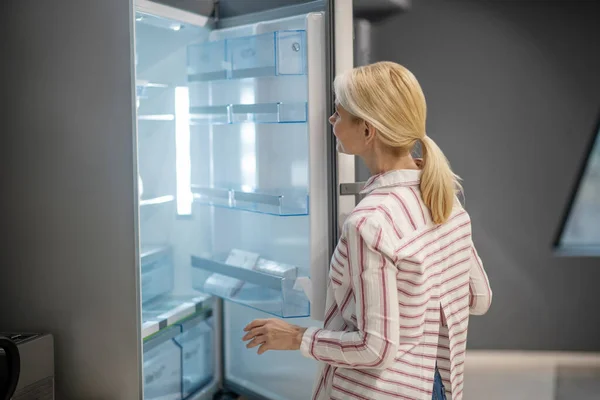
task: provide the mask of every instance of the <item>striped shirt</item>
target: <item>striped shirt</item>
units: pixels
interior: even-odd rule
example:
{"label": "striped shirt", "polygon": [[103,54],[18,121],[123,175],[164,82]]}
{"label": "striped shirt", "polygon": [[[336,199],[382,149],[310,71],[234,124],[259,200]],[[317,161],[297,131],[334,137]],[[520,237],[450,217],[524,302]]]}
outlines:
{"label": "striped shirt", "polygon": [[324,329],[309,328],[303,336],[301,348],[303,355],[321,362],[313,394],[314,400],[371,399],[431,399],[436,363],[440,371],[449,400],[461,400],[463,395],[463,378],[469,314],[485,314],[491,303],[492,295],[487,276],[472,241],[470,218],[458,201],[449,220],[444,224],[435,226],[421,196],[419,186],[421,172],[416,170],[397,170],[374,176],[367,183],[363,191],[367,195],[344,222],[341,237],[331,260]]}

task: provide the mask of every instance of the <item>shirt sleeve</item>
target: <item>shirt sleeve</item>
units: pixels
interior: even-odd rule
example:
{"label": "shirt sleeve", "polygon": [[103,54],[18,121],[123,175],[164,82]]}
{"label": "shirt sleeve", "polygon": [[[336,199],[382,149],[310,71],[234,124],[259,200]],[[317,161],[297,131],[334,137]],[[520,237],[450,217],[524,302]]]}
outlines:
{"label": "shirt sleeve", "polygon": [[469,286],[470,298],[469,310],[471,315],[482,315],[486,313],[491,306],[492,298],[492,292],[488,278],[483,266],[483,264],[474,246],[471,247],[471,262]]}
{"label": "shirt sleeve", "polygon": [[357,331],[335,331],[313,328],[309,328],[304,334],[301,346],[302,353],[307,357],[339,367],[359,369],[381,369],[386,368],[393,363],[399,346],[399,310],[396,280],[397,271],[394,263],[381,251],[385,233],[380,226],[365,217],[357,221],[350,221],[345,225],[343,235],[347,241],[348,259],[356,307]]}

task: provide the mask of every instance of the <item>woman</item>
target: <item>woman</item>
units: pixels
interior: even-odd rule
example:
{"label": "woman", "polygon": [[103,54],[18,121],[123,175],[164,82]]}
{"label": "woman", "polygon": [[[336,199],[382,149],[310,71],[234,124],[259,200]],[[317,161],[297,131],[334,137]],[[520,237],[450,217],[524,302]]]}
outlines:
{"label": "woman", "polygon": [[[373,174],[362,191],[367,194],[344,223],[342,234],[331,261],[324,329],[298,327],[276,319],[254,321],[245,328],[249,348],[259,346],[259,355],[268,350],[301,350],[302,354],[323,363],[314,390],[313,399],[461,399],[463,395],[463,375],[469,314],[484,315],[491,303],[492,295],[487,276],[472,241],[470,219],[455,196],[460,186],[441,150],[426,134],[426,102],[418,80],[405,68],[392,62],[381,62],[351,70],[335,79],[336,111],[330,118],[340,151],[360,156]],[[410,155],[417,142],[421,144],[423,159],[418,161]]]}

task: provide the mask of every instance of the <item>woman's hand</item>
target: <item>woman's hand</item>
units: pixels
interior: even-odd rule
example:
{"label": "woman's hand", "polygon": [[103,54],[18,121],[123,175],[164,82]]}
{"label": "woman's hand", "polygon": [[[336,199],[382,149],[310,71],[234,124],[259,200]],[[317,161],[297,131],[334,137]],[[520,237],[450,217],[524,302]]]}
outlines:
{"label": "woman's hand", "polygon": [[292,325],[279,319],[264,319],[262,320],[256,320],[247,325],[244,329],[246,333],[242,340],[245,341],[251,341],[245,346],[248,348],[259,346],[258,354],[262,354],[269,350],[299,350],[302,342],[302,337],[306,329],[298,326]]}

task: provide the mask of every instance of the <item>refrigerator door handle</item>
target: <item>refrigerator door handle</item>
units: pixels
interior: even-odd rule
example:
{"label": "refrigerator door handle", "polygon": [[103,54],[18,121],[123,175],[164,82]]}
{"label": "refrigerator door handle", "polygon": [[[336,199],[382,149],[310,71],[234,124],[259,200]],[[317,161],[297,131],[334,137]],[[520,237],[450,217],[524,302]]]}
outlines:
{"label": "refrigerator door handle", "polygon": [[343,183],[339,185],[339,190],[340,196],[356,195],[360,195],[361,190],[363,189],[366,183],[367,182],[353,182],[351,183]]}

